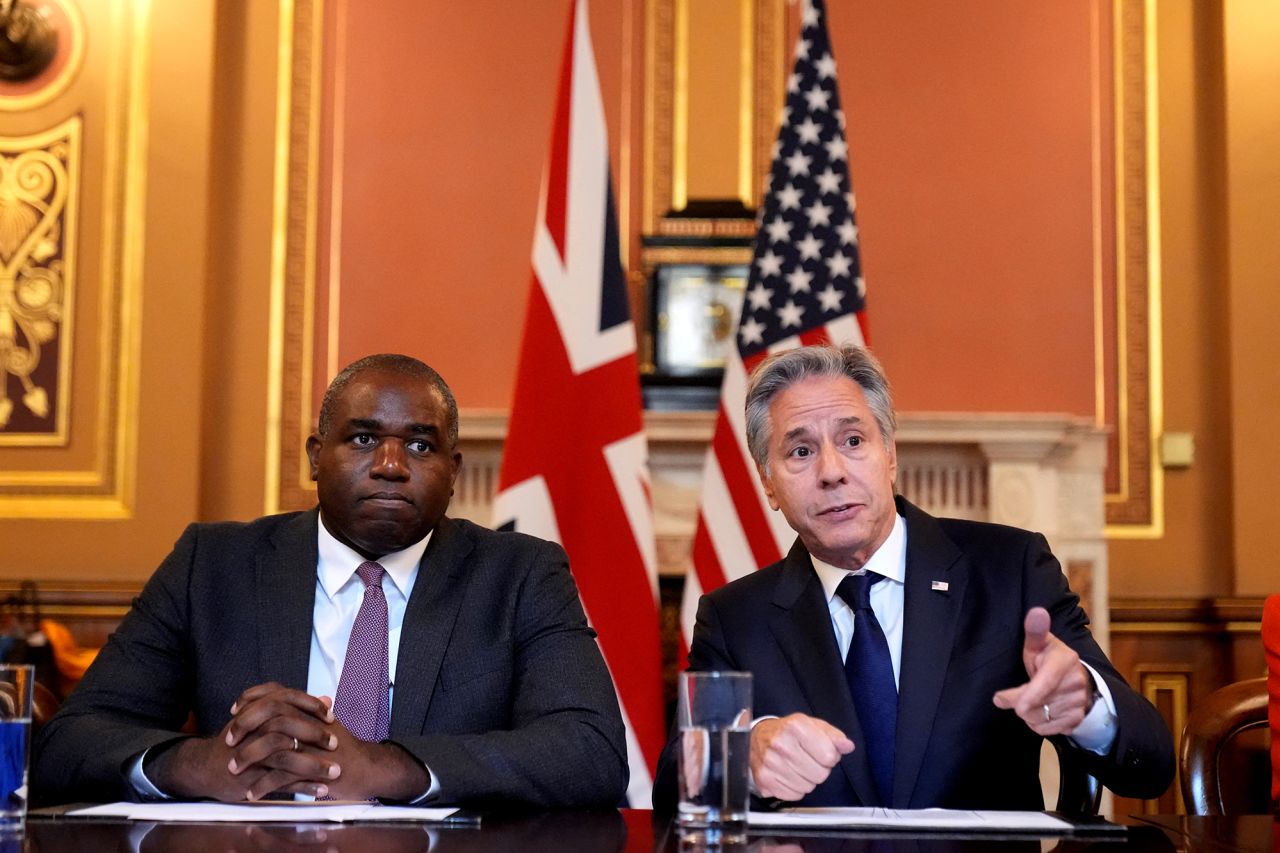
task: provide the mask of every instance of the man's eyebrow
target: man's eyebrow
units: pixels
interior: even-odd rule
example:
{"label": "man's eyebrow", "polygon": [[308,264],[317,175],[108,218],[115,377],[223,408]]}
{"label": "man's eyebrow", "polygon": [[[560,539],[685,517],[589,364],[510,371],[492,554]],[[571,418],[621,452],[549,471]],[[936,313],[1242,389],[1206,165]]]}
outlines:
{"label": "man's eyebrow", "polygon": [[[801,425],[788,431],[783,434],[783,441],[789,441],[795,438],[807,435],[810,431],[808,425]],[[846,416],[837,419],[837,423],[841,425],[856,425],[862,423],[862,419],[856,416]]]}
{"label": "man's eyebrow", "polygon": [[[351,418],[346,425],[348,430],[357,430],[380,431],[384,426],[383,422],[377,419],[369,418]],[[412,434],[421,434],[436,435],[440,433],[440,429],[434,424],[414,422],[407,426],[407,431]]]}

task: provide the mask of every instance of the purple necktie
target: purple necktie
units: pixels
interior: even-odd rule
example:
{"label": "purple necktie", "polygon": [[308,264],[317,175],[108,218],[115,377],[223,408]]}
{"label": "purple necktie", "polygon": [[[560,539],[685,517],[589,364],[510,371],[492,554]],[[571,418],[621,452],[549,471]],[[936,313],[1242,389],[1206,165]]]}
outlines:
{"label": "purple necktie", "polygon": [[363,599],[352,628],[343,667],[335,697],[334,711],[339,721],[357,738],[364,741],[381,742],[389,736],[388,606],[381,584],[385,570],[378,562],[366,561],[357,568],[357,574],[365,585]]}

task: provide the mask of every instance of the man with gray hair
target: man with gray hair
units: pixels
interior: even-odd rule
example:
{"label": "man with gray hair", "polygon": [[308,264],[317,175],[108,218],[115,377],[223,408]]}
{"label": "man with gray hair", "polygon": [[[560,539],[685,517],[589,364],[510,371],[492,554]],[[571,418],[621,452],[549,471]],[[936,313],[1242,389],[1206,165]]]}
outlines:
{"label": "man with gray hair", "polygon": [[[785,559],[702,596],[689,657],[691,670],[743,670],[755,674],[755,694],[750,759],[753,790],[761,796],[804,805],[1043,809],[1038,772],[1042,738],[1050,736],[1078,754],[1086,768],[1119,795],[1154,798],[1168,787],[1174,772],[1171,736],[1155,708],[1127,685],[1092,638],[1085,615],[1042,535],[994,524],[934,518],[896,495],[895,415],[889,384],[877,360],[861,347],[820,345],[788,350],[762,361],[749,380],[746,398],[747,442],[769,503],[799,535]],[[660,762],[654,805],[665,808],[675,801],[675,741]]]}

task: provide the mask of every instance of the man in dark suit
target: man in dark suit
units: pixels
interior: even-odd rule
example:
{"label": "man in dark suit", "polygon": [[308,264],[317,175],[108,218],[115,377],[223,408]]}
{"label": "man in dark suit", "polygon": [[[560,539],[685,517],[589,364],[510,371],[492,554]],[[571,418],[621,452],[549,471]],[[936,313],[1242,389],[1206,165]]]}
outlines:
{"label": "man in dark suit", "polygon": [[[1042,536],[999,525],[933,518],[893,493],[897,469],[892,402],[887,381],[877,361],[860,347],[817,346],[787,351],[764,360],[749,380],[746,409],[748,444],[769,502],[799,535],[786,559],[702,596],[690,652],[690,670],[747,670],[755,675],[750,761],[753,789],[758,795],[804,805],[1042,809],[1038,771],[1042,737],[1061,739],[1104,784],[1126,797],[1158,797],[1174,776],[1171,736],[1155,708],[1129,688],[1092,639],[1086,618]],[[668,808],[675,800],[677,736],[663,754],[655,787],[655,805]]]}
{"label": "man in dark suit", "polygon": [[[628,779],[623,726],[611,682],[559,546],[523,535],[490,531],[444,515],[460,465],[454,396],[435,371],[413,358],[384,355],[365,358],[340,373],[325,395],[317,432],[306,443],[320,508],[239,523],[193,525],[186,530],[72,695],[38,737],[32,786],[43,801],[86,801],[165,797],[255,800],[271,794],[452,803],[516,801],[546,806],[615,805]],[[180,733],[191,714],[196,736]]]}

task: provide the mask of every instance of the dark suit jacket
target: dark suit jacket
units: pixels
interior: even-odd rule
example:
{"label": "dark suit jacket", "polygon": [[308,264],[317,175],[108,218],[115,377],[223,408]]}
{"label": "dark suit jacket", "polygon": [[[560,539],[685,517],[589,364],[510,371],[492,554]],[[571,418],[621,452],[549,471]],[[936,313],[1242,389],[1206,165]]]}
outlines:
{"label": "dark suit jacket", "polygon": [[[428,765],[441,783],[441,802],[520,801],[540,805],[617,805],[628,780],[624,729],[610,678],[586,620],[561,547],[523,534],[492,532],[466,521],[443,519],[434,531],[408,602],[401,635],[390,726],[391,738]],[[125,767],[144,750],[173,739],[192,713],[200,734],[216,733],[228,722],[233,701],[245,688],[268,681],[306,690],[316,582],[318,514],[314,511],[266,517],[249,523],[200,524],[189,526],[66,703],[38,736],[32,780],[33,793],[44,802],[130,799]]]}
{"label": "dark suit jacket", "polygon": [[[1021,658],[1024,613],[1035,605],[1049,609],[1054,634],[1075,649],[1106,681],[1116,702],[1119,733],[1107,757],[1081,750],[1088,770],[1119,795],[1152,798],[1167,789],[1174,772],[1171,735],[1154,707],[1128,687],[1091,637],[1084,614],[1042,536],[1000,525],[934,518],[899,497],[898,510],[906,518],[907,538],[903,639],[896,738],[896,766],[891,803],[883,804],[876,792],[864,749],[855,748],[801,804],[1020,809],[1043,809],[1038,773],[1042,740],[1013,713],[993,706],[993,693],[1028,680]],[[803,713],[829,721],[860,746],[863,734],[847,685],[821,583],[803,546],[798,541],[784,560],[706,594],[700,601],[689,660],[692,670],[739,670],[753,672],[755,716]],[[658,809],[674,806],[676,751],[674,739],[661,758],[653,801]],[[945,592],[932,589],[934,580],[948,584]]]}

